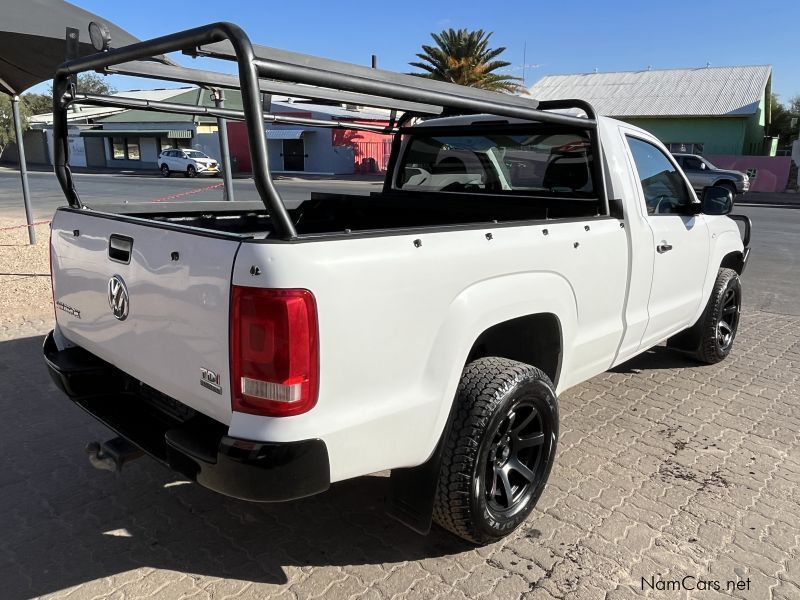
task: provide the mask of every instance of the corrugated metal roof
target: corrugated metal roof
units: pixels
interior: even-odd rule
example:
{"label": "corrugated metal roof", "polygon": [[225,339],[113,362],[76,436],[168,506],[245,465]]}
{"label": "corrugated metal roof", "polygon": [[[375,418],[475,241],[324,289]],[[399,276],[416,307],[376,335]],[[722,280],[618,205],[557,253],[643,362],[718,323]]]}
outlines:
{"label": "corrugated metal roof", "polygon": [[537,100],[566,99],[583,99],[593,104],[600,114],[615,117],[698,116],[742,116],[755,113],[764,94],[773,69],[768,65],[753,66],[711,67],[688,69],[674,69],[545,76],[530,88],[530,94]]}
{"label": "corrugated metal roof", "polygon": [[90,129],[81,131],[80,135],[84,137],[162,137],[173,139],[191,139],[193,136],[193,130],[180,130],[138,129]]}
{"label": "corrugated metal roof", "polygon": [[[117,107],[93,106],[78,104],[74,104],[67,113],[68,122],[82,121],[91,119],[98,120],[114,115],[125,112],[127,109]],[[118,92],[112,95],[115,96],[142,99],[157,101],[163,101],[184,93],[191,88],[185,88],[141,90],[133,90]],[[28,123],[35,124],[53,125],[53,114],[50,112],[31,116]]]}
{"label": "corrugated metal roof", "polygon": [[[287,108],[301,112],[306,112],[319,113],[330,116],[332,118],[366,120],[388,120],[390,112],[389,110],[375,109],[357,110],[336,105],[316,104],[318,103],[299,101],[277,101],[273,99],[272,104],[273,107],[277,106],[283,108]],[[273,108],[273,112],[278,112]]]}

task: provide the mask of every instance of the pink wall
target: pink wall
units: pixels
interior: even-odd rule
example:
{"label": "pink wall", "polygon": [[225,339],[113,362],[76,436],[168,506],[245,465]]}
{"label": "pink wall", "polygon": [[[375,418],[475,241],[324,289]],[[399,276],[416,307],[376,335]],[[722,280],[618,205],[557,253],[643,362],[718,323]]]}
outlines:
{"label": "pink wall", "polygon": [[792,157],[745,156],[729,155],[709,155],[705,157],[720,168],[736,170],[746,173],[750,170],[755,170],[756,174],[754,180],[751,175],[750,192],[783,192],[787,187]]}

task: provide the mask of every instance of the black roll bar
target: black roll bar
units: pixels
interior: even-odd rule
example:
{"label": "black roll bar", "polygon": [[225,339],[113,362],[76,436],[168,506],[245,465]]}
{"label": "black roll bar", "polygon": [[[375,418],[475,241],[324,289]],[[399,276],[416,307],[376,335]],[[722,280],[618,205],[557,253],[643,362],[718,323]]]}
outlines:
{"label": "black roll bar", "polygon": [[270,177],[268,162],[266,134],[263,125],[263,111],[252,43],[242,29],[231,23],[219,22],[142,42],[66,62],[56,72],[53,84],[54,106],[54,167],[57,177],[70,205],[77,208],[82,206],[68,166],[68,134],[67,113],[69,77],[83,71],[102,69],[111,65],[144,59],[157,55],[182,50],[192,50],[202,45],[228,40],[232,45],[238,67],[244,118],[246,122],[255,184],[261,198],[269,212],[277,236],[284,239],[292,239],[297,237],[295,228]]}
{"label": "black roll bar", "polygon": [[[538,102],[532,99],[489,91],[254,45],[242,29],[232,23],[218,22],[65,62],[56,72],[53,83],[54,133],[54,169],[70,207],[83,208],[68,165],[68,132],[67,109],[71,103],[80,103],[214,117],[244,121],[247,129],[255,186],[272,221],[276,237],[287,240],[297,238],[296,230],[270,176],[264,122],[303,124],[318,127],[338,127],[394,134],[392,170],[402,135],[400,130],[412,117],[486,113],[503,117],[573,126],[589,130],[596,153],[594,173],[606,214],[609,209],[597,116],[591,105],[580,100]],[[77,93],[71,78],[84,71],[115,73],[198,84],[203,87],[241,88],[243,111],[120,97]],[[261,93],[274,93],[314,100],[386,108],[392,111],[388,126],[280,115],[265,114]],[[176,51],[236,61],[239,77],[212,72],[147,62],[152,57]],[[577,108],[586,112],[586,118],[550,111]],[[396,111],[402,111],[402,117],[396,121]]]}
{"label": "black roll bar", "polygon": [[[335,89],[305,86],[273,80],[259,79],[259,87],[261,92],[270,94],[378,108],[382,108],[422,114],[440,115],[443,110],[441,106],[412,102],[405,102],[372,95],[353,93]],[[239,89],[240,85],[237,77],[216,72],[144,61],[137,61],[107,67],[102,72],[106,74],[118,74],[202,85],[230,89]]]}
{"label": "black roll bar", "polygon": [[[118,96],[87,94],[69,94],[65,97],[67,106],[73,103],[77,103],[98,106],[111,106],[156,112],[202,116],[207,116],[238,121],[246,121],[245,111],[206,106],[192,105]],[[374,125],[363,123],[356,123],[344,120],[325,120],[306,117],[263,113],[263,121],[272,123],[305,125],[317,127],[349,129],[389,134],[395,133],[396,129],[380,125]]]}

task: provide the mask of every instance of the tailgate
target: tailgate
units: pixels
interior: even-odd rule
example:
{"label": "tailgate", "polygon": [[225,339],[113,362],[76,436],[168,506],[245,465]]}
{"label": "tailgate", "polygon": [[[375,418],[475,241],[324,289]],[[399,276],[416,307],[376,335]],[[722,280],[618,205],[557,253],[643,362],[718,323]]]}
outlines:
{"label": "tailgate", "polygon": [[103,217],[84,211],[58,210],[53,220],[51,257],[56,318],[60,329],[66,338],[155,389],[225,424],[229,424],[231,416],[229,361],[229,309],[232,266],[240,243],[238,239],[218,235],[178,230],[118,217]]}

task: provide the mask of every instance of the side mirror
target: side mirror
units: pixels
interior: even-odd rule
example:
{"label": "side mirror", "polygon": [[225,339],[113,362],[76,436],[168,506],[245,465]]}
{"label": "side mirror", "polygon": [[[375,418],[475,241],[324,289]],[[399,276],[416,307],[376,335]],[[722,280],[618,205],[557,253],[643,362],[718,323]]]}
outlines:
{"label": "side mirror", "polygon": [[700,165],[700,170],[706,170],[706,164],[701,162]]}
{"label": "side mirror", "polygon": [[730,213],[733,207],[733,197],[730,191],[725,188],[717,186],[709,186],[703,191],[701,212],[708,215],[726,215]]}

